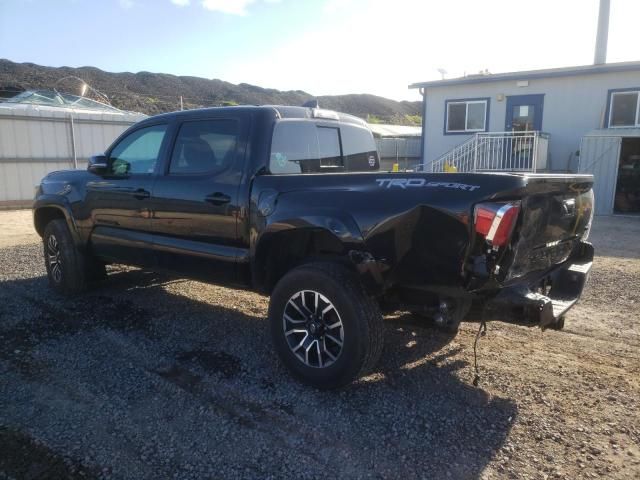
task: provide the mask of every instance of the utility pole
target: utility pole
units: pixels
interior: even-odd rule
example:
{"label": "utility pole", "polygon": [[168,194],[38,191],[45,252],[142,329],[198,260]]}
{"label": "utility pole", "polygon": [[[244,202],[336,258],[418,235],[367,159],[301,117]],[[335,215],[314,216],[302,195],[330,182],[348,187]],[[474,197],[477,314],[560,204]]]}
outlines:
{"label": "utility pole", "polygon": [[184,109],[183,100],[183,96],[180,96],[180,110],[183,111]]}

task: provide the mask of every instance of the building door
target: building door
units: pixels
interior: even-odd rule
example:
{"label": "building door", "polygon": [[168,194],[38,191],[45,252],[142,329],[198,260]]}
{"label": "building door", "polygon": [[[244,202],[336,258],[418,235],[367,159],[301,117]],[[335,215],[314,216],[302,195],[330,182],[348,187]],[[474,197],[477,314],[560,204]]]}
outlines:
{"label": "building door", "polygon": [[621,144],[615,197],[614,202],[614,213],[640,213],[640,138],[623,138]]}
{"label": "building door", "polygon": [[544,94],[536,94],[534,95],[529,95],[507,96],[507,102],[505,124],[505,131],[509,132],[534,131],[542,131],[542,122]]}
{"label": "building door", "polygon": [[597,134],[583,137],[581,143],[578,169],[578,173],[588,173],[594,176],[595,215],[609,215],[613,213],[617,179],[622,139],[618,136],[604,136]]}
{"label": "building door", "polygon": [[529,169],[533,167],[535,142],[532,134],[527,132],[540,131],[542,127],[542,117],[544,94],[529,95],[507,96],[505,131],[513,133],[505,138],[502,169],[513,170]]}

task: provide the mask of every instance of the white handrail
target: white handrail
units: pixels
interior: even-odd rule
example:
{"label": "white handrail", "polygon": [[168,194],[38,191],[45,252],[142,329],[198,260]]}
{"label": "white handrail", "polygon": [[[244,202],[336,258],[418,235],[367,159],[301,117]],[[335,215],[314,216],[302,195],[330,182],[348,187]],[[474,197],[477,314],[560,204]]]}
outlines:
{"label": "white handrail", "polygon": [[[523,131],[521,132],[480,132],[431,162],[423,164],[419,170],[435,172],[458,172],[497,171],[515,171],[534,172],[545,165],[538,165],[538,160],[547,161],[548,135],[537,131]],[[540,143],[541,138],[546,140]]]}

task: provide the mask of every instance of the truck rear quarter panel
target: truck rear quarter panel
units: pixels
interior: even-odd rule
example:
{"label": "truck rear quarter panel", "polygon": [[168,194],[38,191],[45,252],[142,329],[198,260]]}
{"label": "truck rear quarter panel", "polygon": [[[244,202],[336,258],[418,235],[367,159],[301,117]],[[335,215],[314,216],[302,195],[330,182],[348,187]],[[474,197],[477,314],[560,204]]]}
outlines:
{"label": "truck rear quarter panel", "polygon": [[[326,230],[343,244],[343,256],[355,251],[369,254],[375,262],[379,275],[380,288],[385,289],[397,283],[456,288],[462,288],[464,263],[472,238],[471,219],[474,203],[487,200],[506,199],[525,184],[522,177],[510,175],[458,174],[376,173],[277,175],[256,176],[252,191],[251,249],[253,253],[262,240],[275,232],[302,228]],[[265,216],[259,213],[260,198],[271,194],[273,198],[272,212]]]}

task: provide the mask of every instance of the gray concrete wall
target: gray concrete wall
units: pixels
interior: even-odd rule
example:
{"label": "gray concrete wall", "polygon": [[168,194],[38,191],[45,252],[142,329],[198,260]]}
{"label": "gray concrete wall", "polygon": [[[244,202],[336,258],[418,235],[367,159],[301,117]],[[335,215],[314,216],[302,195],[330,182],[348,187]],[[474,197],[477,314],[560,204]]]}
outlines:
{"label": "gray concrete wall", "polygon": [[[578,161],[573,154],[580,146],[581,138],[591,130],[602,127],[607,104],[608,90],[612,89],[640,87],[640,72],[605,73],[541,79],[530,79],[527,87],[518,87],[516,80],[463,85],[428,87],[426,92],[427,96],[424,145],[425,159],[428,163],[467,139],[472,135],[444,135],[445,107],[445,100],[489,97],[489,131],[504,131],[506,110],[507,96],[514,95],[545,94],[541,130],[550,134],[550,168],[555,171],[576,170]],[[501,94],[505,96],[504,100],[498,102],[497,97]]]}

